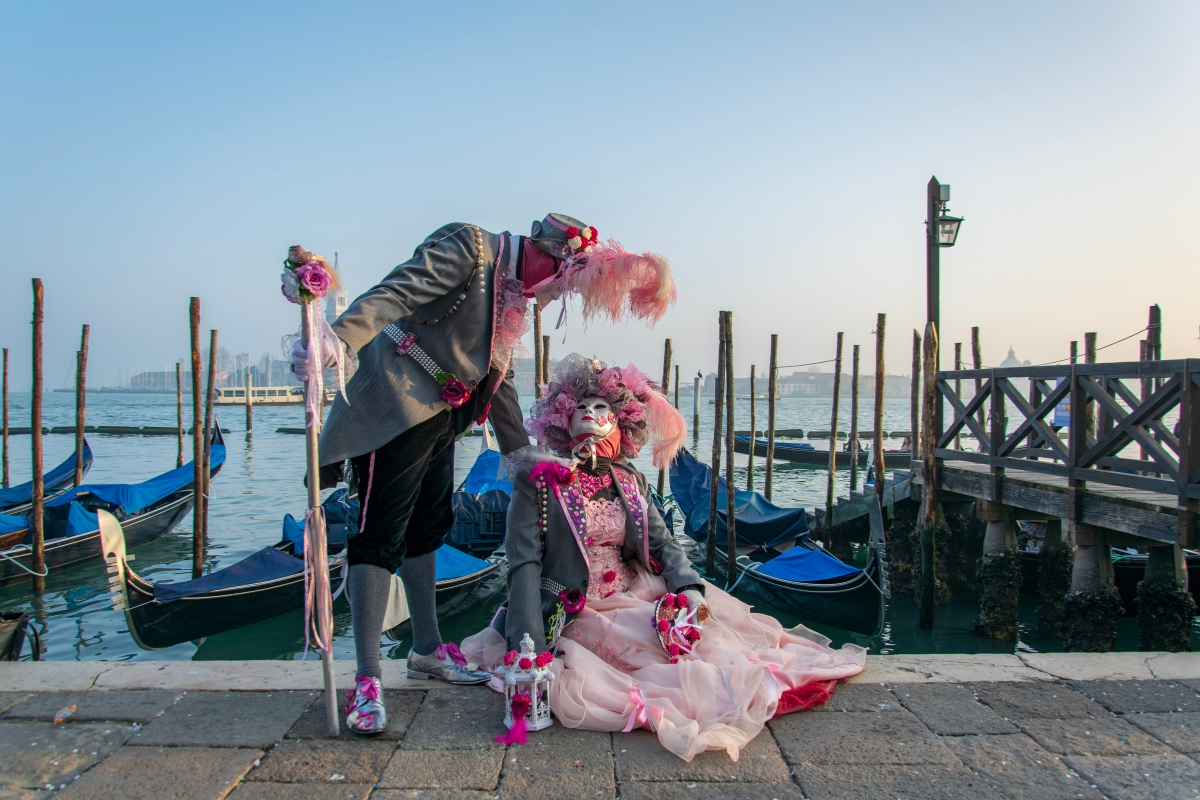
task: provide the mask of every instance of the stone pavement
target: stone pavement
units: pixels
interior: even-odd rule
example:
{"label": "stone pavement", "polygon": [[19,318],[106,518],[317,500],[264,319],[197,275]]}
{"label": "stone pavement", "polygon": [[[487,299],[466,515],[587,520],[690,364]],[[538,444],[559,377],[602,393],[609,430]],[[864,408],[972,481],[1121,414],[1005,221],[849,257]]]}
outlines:
{"label": "stone pavement", "polygon": [[[706,752],[688,764],[663,750],[651,732],[597,733],[555,727],[531,735],[528,746],[506,748],[493,741],[501,729],[501,697],[485,688],[407,681],[398,662],[386,664],[385,683],[391,727],[382,737],[325,736],[319,665],[309,662],[0,663],[0,798],[152,798],[256,800],[355,799],[615,798],[657,800],[927,798],[1200,798],[1200,655],[1127,653],[1098,655],[873,657],[865,674],[839,687],[829,706],[776,719],[732,762],[724,752]],[[349,684],[349,665],[338,663],[340,687]]]}

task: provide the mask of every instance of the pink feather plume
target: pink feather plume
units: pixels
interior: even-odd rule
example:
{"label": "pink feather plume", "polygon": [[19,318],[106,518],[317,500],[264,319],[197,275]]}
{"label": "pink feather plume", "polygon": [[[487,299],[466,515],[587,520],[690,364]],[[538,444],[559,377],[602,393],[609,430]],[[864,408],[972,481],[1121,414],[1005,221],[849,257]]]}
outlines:
{"label": "pink feather plume", "polygon": [[665,470],[685,443],[687,430],[684,418],[665,396],[656,389],[649,392],[646,404],[647,423],[649,430],[653,432],[652,459],[655,466]]}
{"label": "pink feather plume", "polygon": [[598,245],[588,252],[586,259],[568,267],[566,290],[580,294],[585,322],[598,318],[606,318],[615,323],[628,316],[647,321],[652,325],[659,321],[677,297],[669,263],[663,256],[649,252],[641,254],[628,253],[616,240],[610,239],[604,244]]}

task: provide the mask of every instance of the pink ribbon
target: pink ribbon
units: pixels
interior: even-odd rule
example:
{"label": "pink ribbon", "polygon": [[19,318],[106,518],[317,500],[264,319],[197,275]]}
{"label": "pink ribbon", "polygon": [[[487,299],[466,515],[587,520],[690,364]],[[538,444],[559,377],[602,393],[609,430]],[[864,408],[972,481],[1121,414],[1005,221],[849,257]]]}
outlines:
{"label": "pink ribbon", "polygon": [[332,652],[332,597],[328,571],[325,567],[327,547],[326,526],[323,507],[309,508],[305,516],[304,539],[304,603],[305,625],[305,656],[313,645],[325,652]]}
{"label": "pink ribbon", "polygon": [[448,657],[454,661],[458,666],[464,666],[468,663],[466,658],[455,643],[449,642],[438,646],[435,650],[435,656],[440,659],[445,659]]}
{"label": "pink ribbon", "polygon": [[630,698],[636,706],[635,710],[632,712],[626,725],[622,732],[627,733],[644,725],[650,728],[650,722],[646,707],[645,700],[640,688],[636,686],[628,692]]}

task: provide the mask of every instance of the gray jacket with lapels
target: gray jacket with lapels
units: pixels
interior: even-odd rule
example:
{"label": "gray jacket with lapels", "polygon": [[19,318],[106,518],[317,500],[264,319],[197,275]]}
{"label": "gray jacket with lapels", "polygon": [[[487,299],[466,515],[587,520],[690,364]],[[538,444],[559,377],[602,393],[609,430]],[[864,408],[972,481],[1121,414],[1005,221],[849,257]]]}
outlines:
{"label": "gray jacket with lapels", "polygon": [[[518,470],[507,518],[506,554],[509,565],[507,613],[502,623],[508,649],[517,649],[523,636],[528,632],[538,653],[547,649],[547,635],[554,635],[551,619],[557,611],[560,591],[578,589],[587,592],[589,568],[586,552],[587,527],[577,483],[569,484],[556,493],[550,480],[548,485],[547,520],[544,545],[539,531],[537,493],[528,476],[534,464],[526,463]],[[636,560],[646,568],[661,575],[670,591],[703,582],[652,503],[645,475],[625,464],[612,464],[613,484],[626,510],[626,538],[622,553],[626,560]],[[568,512],[578,521],[572,527]],[[564,622],[575,615],[566,615]]]}
{"label": "gray jacket with lapels", "polygon": [[[346,385],[347,404],[339,395],[332,406],[320,437],[320,462],[323,467],[374,451],[412,427],[449,408],[434,377],[410,355],[401,355],[391,334],[409,332],[417,335],[416,344],[444,371],[452,373],[475,393],[492,394],[489,416],[504,454],[529,444],[510,369],[504,377],[490,371],[497,308],[504,295],[504,281],[517,281],[521,236],[490,233],[464,223],[452,223],[432,233],[416,250],[412,258],[393,269],[380,283],[356,299],[331,327],[349,351],[357,353],[358,367]],[[416,320],[437,320],[453,308],[453,312],[433,324],[418,324]],[[509,287],[519,293],[519,282]]]}

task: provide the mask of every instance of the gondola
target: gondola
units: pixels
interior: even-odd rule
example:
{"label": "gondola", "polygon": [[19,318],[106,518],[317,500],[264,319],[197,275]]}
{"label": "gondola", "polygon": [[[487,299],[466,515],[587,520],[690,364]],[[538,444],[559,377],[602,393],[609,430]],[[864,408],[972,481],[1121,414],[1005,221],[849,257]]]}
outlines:
{"label": "gondola", "polygon": [[[828,465],[829,458],[828,450],[819,450],[806,443],[775,440],[774,459],[824,467]],[[911,464],[911,453],[907,451],[885,451],[884,456],[886,469],[907,469]],[[851,452],[839,450],[836,457],[836,468],[841,469],[849,469],[852,463]],[[734,445],[735,452],[746,455],[749,451],[750,441],[749,436],[735,436]],[[765,438],[755,438],[754,455],[766,457],[768,443]],[[870,458],[870,450],[859,450],[858,461],[860,467],[866,467]]]}
{"label": "gondola", "polygon": [[[1136,615],[1138,611],[1136,599],[1137,586],[1143,580],[1148,559],[1147,554],[1121,548],[1112,548],[1113,582],[1120,595],[1127,614]],[[1018,553],[1022,571],[1022,593],[1037,594],[1038,586],[1038,574],[1041,562],[1041,552],[1022,551]],[[1184,550],[1187,568],[1189,592],[1200,606],[1200,551]]]}
{"label": "gondola", "polygon": [[[777,507],[755,492],[737,490],[735,498],[738,545],[736,576],[728,575],[728,559],[723,549],[727,540],[725,482],[719,483],[716,568],[718,575],[730,589],[740,588],[761,601],[804,620],[823,623],[870,636],[878,635],[885,625],[888,588],[882,515],[876,499],[870,513],[871,533],[867,566],[862,569],[843,563],[809,539],[806,510]],[[672,495],[684,518],[683,533],[696,544],[697,563],[703,563],[707,536],[711,471],[684,449],[670,467]]]}
{"label": "gondola", "polygon": [[[121,591],[114,604],[124,612],[132,636],[143,649],[158,649],[219,634],[303,608],[303,524],[287,514],[283,522],[283,539],[230,566],[192,581],[152,583],[138,575],[130,565],[120,524],[105,532],[104,552]],[[501,555],[481,560],[446,545],[437,550],[436,590],[439,619],[458,614],[493,595],[503,587],[507,564]],[[359,501],[343,487],[332,494],[323,504],[326,514],[330,580],[337,598],[341,593],[345,575],[345,550],[348,537],[355,535]],[[404,636],[408,615],[403,591],[396,576],[385,624],[396,639]]]}
{"label": "gondola", "polygon": [[[194,501],[193,464],[189,463],[139,484],[87,484],[68,490],[46,504],[43,519],[45,566],[47,573],[98,558],[101,533],[97,512],[104,509],[120,520],[130,544],[136,546],[155,540],[172,530],[191,509]],[[0,586],[33,577],[33,557],[28,516],[0,515]],[[219,428],[213,429],[209,468],[213,476],[217,475],[226,457],[226,450]]]}
{"label": "gondola", "polygon": [[[73,451],[69,457],[53,469],[43,475],[44,500],[51,500],[74,486],[74,472],[76,455]],[[0,514],[26,514],[32,504],[32,481],[0,490]],[[93,453],[85,437],[83,444],[83,473],[85,477],[93,464]]]}

